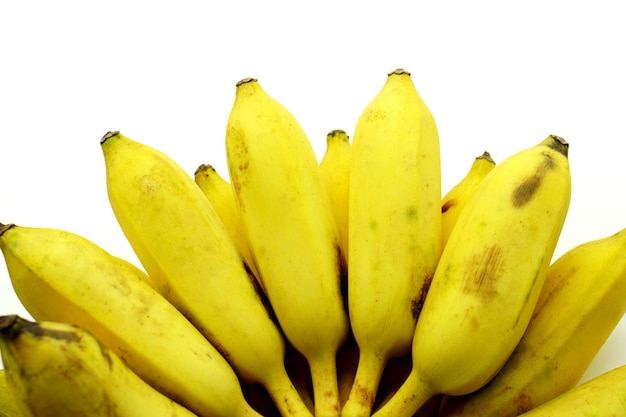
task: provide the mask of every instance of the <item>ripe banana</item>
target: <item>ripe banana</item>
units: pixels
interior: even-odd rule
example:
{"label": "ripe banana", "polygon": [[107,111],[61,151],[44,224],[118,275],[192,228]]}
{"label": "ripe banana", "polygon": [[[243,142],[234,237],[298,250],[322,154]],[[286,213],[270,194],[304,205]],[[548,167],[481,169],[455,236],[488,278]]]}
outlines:
{"label": "ripe banana", "polygon": [[351,146],[348,135],[342,130],[332,130],[327,134],[326,143],[326,150],[320,162],[320,166],[323,177],[330,199],[336,221],[338,226],[342,250],[347,259],[348,251],[348,198]]}
{"label": "ripe banana", "polygon": [[441,417],[503,417],[516,416],[537,407],[577,385],[589,365],[626,311],[626,229],[612,236],[582,244],[567,252],[550,266],[539,300],[525,333],[505,365],[487,385],[474,393],[459,397],[445,397],[441,412]]}
{"label": "ripe banana", "polygon": [[152,289],[142,278],[146,274],[131,264],[106,252],[94,243],[78,235],[58,229],[34,228],[11,225],[0,225],[0,244],[15,291],[23,305],[35,320],[55,321],[78,325],[89,331],[127,363],[132,370],[157,389],[200,415],[229,417],[236,416],[260,416],[245,401],[240,384],[231,366],[194,326],[164,298]]}
{"label": "ripe banana", "polygon": [[50,322],[32,322],[12,315],[0,317],[0,348],[8,382],[16,404],[24,417],[57,417],[61,416],[120,417],[152,416],[175,417],[193,417],[193,413],[156,390],[131,371],[120,358],[84,329],[66,323]]}
{"label": "ripe banana", "polygon": [[567,144],[561,137],[549,136],[539,144],[510,156],[492,170],[473,193],[460,215],[444,249],[416,327],[412,349],[413,365],[408,378],[392,398],[375,413],[376,417],[409,417],[426,401],[435,394],[462,395],[476,390],[484,385],[501,369],[525,331],[538,299],[569,205],[571,189]]}
{"label": "ripe banana", "polygon": [[10,389],[7,383],[7,379],[5,375],[5,370],[0,368],[0,417],[21,417],[22,415],[16,407],[15,402],[13,398],[13,394]]}
{"label": "ripe banana", "polygon": [[336,353],[350,332],[341,289],[345,276],[345,261],[341,250],[339,236],[330,201],[314,151],[305,133],[293,115],[283,106],[264,91],[256,79],[247,78],[237,83],[235,100],[227,123],[226,140],[227,162],[231,181],[262,283],[282,329],[290,343],[307,359],[311,372],[316,416],[325,417],[339,415],[339,402],[336,365]]}
{"label": "ripe banana", "polygon": [[476,157],[470,168],[469,172],[453,187],[446,193],[442,200],[441,212],[442,214],[442,245],[445,246],[451,231],[458,218],[460,213],[470,197],[484,177],[495,167],[495,162],[486,150],[482,155]]}
{"label": "ripe banana", "polygon": [[196,170],[194,174],[194,180],[208,199],[222,221],[243,258],[249,268],[254,275],[258,279],[259,275],[254,263],[244,227],[230,183],[217,172],[213,166],[206,164],[202,164]]}
{"label": "ripe banana", "polygon": [[255,278],[248,274],[244,261],[216,212],[195,182],[172,158],[149,146],[130,139],[117,132],[108,132],[101,141],[106,167],[107,190],[112,209],[123,231],[144,267],[161,293],[181,311],[227,359],[244,383],[259,383],[264,386],[284,416],[306,416],[310,414],[287,375],[284,365],[285,340],[273,317]]}
{"label": "ripe banana", "polygon": [[409,73],[402,69],[391,72],[381,90],[366,107],[357,122],[352,145],[349,192],[349,269],[348,291],[349,311],[352,329],[360,351],[358,367],[352,390],[342,412],[344,417],[369,416],[382,373],[388,359],[409,354],[415,325],[441,252],[441,181],[439,140],[435,120],[416,90]]}
{"label": "ripe banana", "polygon": [[548,402],[526,413],[519,415],[523,417],[618,417],[626,416],[626,364],[613,369],[569,390]]}

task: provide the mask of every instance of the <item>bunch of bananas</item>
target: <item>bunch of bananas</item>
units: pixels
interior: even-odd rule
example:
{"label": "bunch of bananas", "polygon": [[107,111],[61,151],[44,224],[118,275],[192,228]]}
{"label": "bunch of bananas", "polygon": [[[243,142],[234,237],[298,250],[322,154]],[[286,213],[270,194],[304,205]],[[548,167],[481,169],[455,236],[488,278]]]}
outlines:
{"label": "bunch of bananas", "polygon": [[201,164],[192,176],[163,152],[113,131],[101,138],[109,201],[116,218],[143,268],[113,255],[87,239],[65,230],[0,223],[0,244],[15,292],[35,321],[12,315],[0,316],[0,347],[4,369],[0,378],[0,416],[156,416],[251,417],[255,416],[384,417],[570,416],[581,415],[626,416],[626,367],[618,368],[577,387],[579,379],[626,310],[626,230],[578,246],[551,262],[568,209],[571,189],[567,142],[554,134],[495,163],[488,152],[476,157],[466,176],[442,198],[439,137],[434,119],[406,70],[394,70],[358,119],[352,142],[343,129],[328,133],[326,151],[320,161],[297,119],[251,78],[240,80],[226,128],[227,180],[208,164]]}

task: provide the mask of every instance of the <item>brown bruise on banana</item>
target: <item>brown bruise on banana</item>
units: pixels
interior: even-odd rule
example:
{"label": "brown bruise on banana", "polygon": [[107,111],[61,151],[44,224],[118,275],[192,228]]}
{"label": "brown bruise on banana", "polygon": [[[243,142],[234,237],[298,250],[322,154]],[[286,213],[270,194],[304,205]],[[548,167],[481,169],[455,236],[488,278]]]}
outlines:
{"label": "brown bruise on banana", "polygon": [[467,279],[465,281],[464,292],[479,295],[485,301],[489,301],[494,298],[497,294],[496,284],[500,275],[500,271],[503,263],[502,259],[502,250],[499,246],[496,245],[488,247],[482,252],[473,256],[467,264],[470,267],[466,274]]}
{"label": "brown bruise on banana", "polygon": [[420,314],[427,294],[431,284],[433,278],[434,272],[424,278],[418,295],[411,300],[411,312],[413,319],[417,322]]}
{"label": "brown bruise on banana", "polygon": [[453,199],[445,201],[442,205],[441,210],[441,212],[442,214],[446,212],[451,208],[456,205],[456,201]]}
{"label": "brown bruise on banana", "polygon": [[[231,145],[228,150],[231,154],[229,159],[238,161],[237,166],[233,168],[242,173],[248,169],[249,163],[249,158],[248,149],[245,140],[240,139],[243,134],[239,129],[230,128],[228,134],[237,139],[236,141],[230,141]],[[236,175],[231,175],[231,183],[236,193],[239,194],[241,187],[240,176],[235,174]]]}
{"label": "brown bruise on banana", "polygon": [[540,187],[547,172],[555,168],[556,163],[553,158],[549,153],[542,153],[543,158],[540,164],[532,175],[523,180],[514,190],[512,194],[512,203],[514,207],[518,208],[522,207],[530,201]]}

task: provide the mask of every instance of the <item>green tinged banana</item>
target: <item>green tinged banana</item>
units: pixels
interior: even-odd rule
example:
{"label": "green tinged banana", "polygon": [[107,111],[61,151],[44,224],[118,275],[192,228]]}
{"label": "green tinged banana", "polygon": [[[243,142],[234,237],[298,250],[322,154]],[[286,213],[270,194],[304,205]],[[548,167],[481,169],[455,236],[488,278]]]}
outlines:
{"label": "green tinged banana", "polygon": [[502,368],[526,329],[536,304],[569,207],[571,184],[568,157],[568,145],[561,137],[549,136],[539,144],[510,156],[497,166],[479,185],[462,211],[443,251],[416,327],[412,350],[413,366],[408,378],[389,401],[372,415],[376,417],[409,417],[434,394],[463,395],[480,389]]}
{"label": "green tinged banana", "polygon": [[526,413],[519,415],[523,417],[619,417],[626,416],[626,364],[617,368],[613,369],[567,391],[548,402]]}
{"label": "green tinged banana", "polygon": [[476,157],[469,170],[465,176],[453,187],[446,193],[442,200],[441,212],[442,214],[442,245],[445,246],[451,231],[458,218],[460,213],[475,190],[485,176],[495,167],[495,162],[486,150],[482,155]]}
{"label": "green tinged banana", "polygon": [[441,412],[441,417],[503,417],[516,416],[532,409],[576,386],[591,362],[623,316],[626,308],[626,228],[615,235],[582,244],[565,253],[550,266],[542,292],[525,334],[504,366],[489,384],[477,391],[466,396],[456,397],[445,397]]}
{"label": "green tinged banana", "polygon": [[64,323],[50,322],[32,322],[12,315],[0,317],[0,347],[8,384],[16,405],[24,417],[70,417],[74,416],[105,417],[135,417],[139,416],[164,417],[194,417],[193,413],[153,388],[128,368],[122,360],[87,331],[79,327]]}
{"label": "green tinged banana", "polygon": [[336,221],[338,226],[342,250],[347,259],[348,251],[348,199],[351,146],[349,137],[345,131],[336,129],[329,132],[326,139],[326,150],[320,162],[320,166],[323,177],[330,199]]}
{"label": "green tinged banana", "polygon": [[227,123],[226,140],[227,161],[231,182],[262,284],[283,331],[292,346],[307,359],[311,372],[316,417],[339,416],[339,400],[336,365],[336,353],[349,334],[349,324],[341,289],[342,282],[345,278],[345,262],[341,247],[339,233],[317,158],[305,133],[295,117],[283,106],[265,92],[256,79],[248,78],[237,83],[235,100]]}
{"label": "green tinged banana", "polygon": [[413,85],[410,73],[401,69],[390,72],[381,90],[365,108],[357,122],[352,145],[349,191],[349,261],[348,300],[351,325],[360,353],[356,376],[348,399],[341,414],[346,417],[369,416],[384,368],[389,359],[406,355],[410,352],[415,325],[441,252],[441,180],[439,139],[436,125],[431,113]]}
{"label": "green tinged banana", "polygon": [[150,146],[132,140],[117,132],[108,132],[101,141],[106,167],[106,183],[110,203],[119,224],[142,264],[161,293],[185,315],[231,364],[243,383],[258,383],[264,386],[284,416],[310,416],[309,412],[290,380],[284,366],[285,340],[262,293],[218,215],[193,179],[171,158]]}
{"label": "green tinged banana", "polygon": [[11,225],[0,225],[0,243],[15,293],[34,320],[62,322],[81,326],[93,334],[127,363],[132,370],[157,389],[202,416],[259,416],[245,401],[237,376],[226,360],[180,312],[146,283],[145,273],[122,259],[111,255],[94,243],[76,234],[56,229],[27,227]]}

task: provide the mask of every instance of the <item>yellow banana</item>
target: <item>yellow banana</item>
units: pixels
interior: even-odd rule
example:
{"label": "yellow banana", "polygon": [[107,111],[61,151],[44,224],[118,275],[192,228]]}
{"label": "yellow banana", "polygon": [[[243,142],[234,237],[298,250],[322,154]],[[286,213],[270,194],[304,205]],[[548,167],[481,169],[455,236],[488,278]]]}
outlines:
{"label": "yellow banana", "polygon": [[194,326],[173,306],[145,282],[144,272],[120,258],[112,256],[94,243],[78,235],[58,229],[34,228],[10,225],[0,225],[0,244],[15,291],[23,305],[35,320],[55,321],[78,325],[89,331],[110,348],[137,374],[157,389],[202,416],[259,416],[245,401],[240,384],[231,366]]}
{"label": "yellow banana", "polygon": [[587,381],[567,391],[548,402],[526,413],[519,415],[525,417],[619,417],[626,416],[626,365],[622,365]]}
{"label": "yellow banana", "polygon": [[445,246],[453,226],[456,222],[461,211],[474,191],[485,176],[495,167],[495,162],[486,150],[481,156],[476,157],[470,168],[469,172],[453,187],[446,193],[442,200],[441,212],[442,214],[442,245]]}
{"label": "yellow banana", "polygon": [[227,124],[226,139],[227,161],[231,180],[262,284],[287,339],[307,359],[311,372],[316,417],[339,415],[339,402],[336,363],[337,351],[349,333],[349,325],[341,289],[342,282],[345,278],[345,261],[341,250],[339,236],[330,201],[314,151],[305,133],[293,115],[264,91],[256,79],[247,78],[237,83],[236,96]]}
{"label": "yellow banana", "polygon": [[258,279],[259,275],[254,263],[244,227],[230,183],[217,172],[213,166],[206,164],[202,164],[196,170],[194,174],[194,180],[203,192],[219,216],[245,261],[248,266],[254,275]]}
{"label": "yellow banana", "polygon": [[381,90],[363,111],[356,125],[352,146],[349,193],[349,271],[348,290],[349,310],[352,329],[360,351],[358,367],[353,386],[342,413],[346,417],[369,416],[383,369],[390,358],[406,355],[410,350],[415,324],[441,252],[441,180],[439,139],[435,122],[429,110],[414,87],[410,74],[402,69],[391,72]]}
{"label": "yellow banana", "polygon": [[16,404],[25,417],[70,417],[74,416],[111,417],[160,416],[167,417],[193,417],[193,413],[150,386],[128,368],[122,360],[87,331],[79,327],[65,323],[51,322],[33,322],[12,315],[0,317],[0,348],[8,382]]}
{"label": "yellow banana", "polygon": [[128,138],[118,132],[110,132],[103,137],[101,144],[105,160],[108,196],[114,213],[123,231],[144,267],[161,293],[168,299],[205,335],[230,363],[244,383],[259,383],[265,387],[284,416],[306,416],[310,414],[287,375],[284,365],[285,340],[273,317],[255,278],[248,274],[244,261],[216,212],[195,182],[174,160],[156,149]]}
{"label": "yellow banana", "polygon": [[13,398],[13,394],[7,384],[7,379],[5,376],[5,370],[0,368],[0,417],[21,417],[22,415],[18,409]]}
{"label": "yellow banana", "polygon": [[342,130],[332,130],[327,134],[326,143],[327,143],[326,150],[320,162],[320,166],[325,184],[328,192],[336,221],[338,226],[342,250],[347,259],[348,251],[348,197],[350,164],[351,146],[348,135]]}
{"label": "yellow banana", "polygon": [[391,399],[372,415],[378,417],[409,417],[434,394],[465,395],[482,387],[501,369],[525,331],[538,299],[569,205],[571,190],[567,143],[560,137],[550,136],[538,144],[510,156],[496,167],[480,184],[462,211],[443,251],[416,327],[412,349],[413,367],[407,379]]}
{"label": "yellow banana", "polygon": [[521,340],[504,366],[489,384],[474,393],[459,397],[445,397],[440,416],[451,417],[504,417],[515,416],[535,408],[577,385],[589,365],[626,311],[626,229],[612,236],[582,244],[565,253],[550,266],[542,292],[528,327]]}

